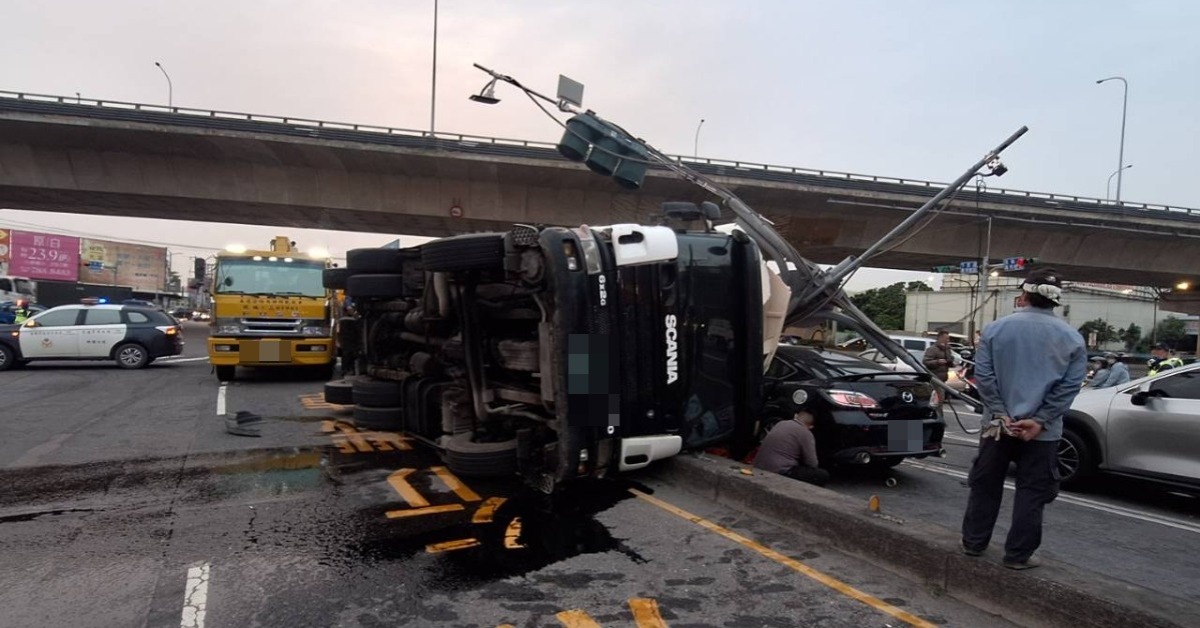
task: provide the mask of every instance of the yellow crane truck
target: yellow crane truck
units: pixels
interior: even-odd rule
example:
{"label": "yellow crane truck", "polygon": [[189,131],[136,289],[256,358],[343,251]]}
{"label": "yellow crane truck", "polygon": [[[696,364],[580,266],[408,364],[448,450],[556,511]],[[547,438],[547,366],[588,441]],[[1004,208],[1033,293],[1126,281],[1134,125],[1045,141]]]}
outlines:
{"label": "yellow crane truck", "polygon": [[211,281],[212,309],[212,332],[208,341],[208,355],[220,381],[233,381],[237,367],[307,368],[319,371],[326,380],[332,377],[336,358],[332,329],[334,293],[324,287],[323,275],[330,266],[329,258],[317,258],[300,252],[289,238],[277,235],[266,252],[233,247],[217,255]]}

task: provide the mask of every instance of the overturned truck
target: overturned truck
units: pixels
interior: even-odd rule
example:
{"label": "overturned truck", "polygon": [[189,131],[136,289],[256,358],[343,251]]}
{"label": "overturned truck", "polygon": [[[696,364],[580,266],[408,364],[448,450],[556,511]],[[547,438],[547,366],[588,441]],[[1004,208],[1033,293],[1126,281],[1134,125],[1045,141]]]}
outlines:
{"label": "overturned truck", "polygon": [[[735,218],[723,225],[717,203],[666,203],[658,223],[568,227],[517,225],[505,232],[458,235],[406,249],[359,249],[348,252],[346,268],[326,271],[326,288],[344,289],[357,314],[338,323],[339,343],[346,379],[326,384],[327,400],[355,404],[354,415],[359,427],[400,430],[439,449],[451,471],[466,476],[521,474],[534,487],[549,491],[571,479],[636,469],[683,451],[723,443],[737,454],[753,446],[764,408],[785,402],[770,397],[793,391],[767,386],[764,375],[785,325],[807,325],[824,319],[855,327],[875,345],[919,370],[925,369],[852,306],[839,284],[876,249],[889,245],[983,167],[1001,168],[996,155],[1025,130],[1013,135],[869,251],[826,272],[804,259],[761,217],[732,194],[587,111],[568,120],[560,152],[571,158],[609,162],[606,171],[628,187],[638,187],[648,166],[671,170],[715,194]],[[545,99],[506,76],[489,74]]]}

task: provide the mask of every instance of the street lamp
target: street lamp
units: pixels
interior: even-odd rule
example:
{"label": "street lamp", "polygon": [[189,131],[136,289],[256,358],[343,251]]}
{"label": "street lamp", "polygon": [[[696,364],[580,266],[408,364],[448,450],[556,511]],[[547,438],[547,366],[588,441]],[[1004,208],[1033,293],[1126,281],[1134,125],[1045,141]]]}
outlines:
{"label": "street lamp", "polygon": [[694,148],[693,157],[698,159],[698,140],[700,133],[701,128],[705,121],[705,119],[700,119],[699,123],[696,129],[694,143]]}
{"label": "street lamp", "polygon": [[1120,204],[1122,185],[1122,171],[1124,170],[1123,151],[1124,145],[1127,107],[1128,87],[1128,82],[1124,77],[1116,76],[1098,80],[1095,82],[1098,84],[1113,80],[1120,80],[1123,85],[1123,103],[1118,167],[1117,174],[1116,202]]}
{"label": "street lamp", "polygon": [[1109,193],[1111,186],[1112,178],[1117,175],[1123,170],[1132,168],[1134,164],[1129,164],[1118,170],[1113,172],[1108,178],[1106,186],[1106,201],[1109,200]]}
{"label": "street lamp", "polygon": [[173,109],[173,87],[171,79],[169,75],[161,64],[161,63],[157,61],[153,64],[158,67],[168,82],[168,102],[169,108]]}
{"label": "street lamp", "polygon": [[430,130],[431,138],[435,131],[436,90],[437,58],[437,35],[438,13],[438,0],[434,0],[433,35],[432,64],[431,93]]}

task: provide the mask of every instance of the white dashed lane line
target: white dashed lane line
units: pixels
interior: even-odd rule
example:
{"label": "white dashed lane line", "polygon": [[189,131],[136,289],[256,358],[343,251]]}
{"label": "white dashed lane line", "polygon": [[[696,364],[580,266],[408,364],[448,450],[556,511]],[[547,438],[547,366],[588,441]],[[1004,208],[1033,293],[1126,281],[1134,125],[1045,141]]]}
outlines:
{"label": "white dashed lane line", "polygon": [[[1106,503],[1065,493],[1060,493],[1057,501],[1112,514],[1149,523],[1153,523],[1177,529],[1200,534],[1200,525],[1186,520],[1165,516]],[[965,480],[969,476],[966,472],[946,467],[942,465],[919,461],[909,459],[904,464],[926,471]],[[1006,481],[1004,488],[1015,491],[1015,483]]]}
{"label": "white dashed lane line", "polygon": [[216,406],[216,412],[217,416],[222,416],[226,414],[226,384],[221,384],[218,391]]}
{"label": "white dashed lane line", "polygon": [[206,614],[207,596],[210,574],[210,566],[207,562],[203,564],[189,568],[185,588],[185,594],[180,623],[181,628],[203,628]]}
{"label": "white dashed lane line", "polygon": [[156,361],[158,363],[177,363],[201,361],[206,361],[210,358],[206,357],[174,358],[162,358]]}

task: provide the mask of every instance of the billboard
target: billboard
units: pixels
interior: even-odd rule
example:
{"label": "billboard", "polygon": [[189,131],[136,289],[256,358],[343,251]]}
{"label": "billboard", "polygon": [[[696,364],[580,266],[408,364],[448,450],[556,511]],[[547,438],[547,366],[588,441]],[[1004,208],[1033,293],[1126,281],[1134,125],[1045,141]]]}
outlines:
{"label": "billboard", "polygon": [[86,238],[81,240],[78,277],[80,282],[124,286],[129,286],[139,292],[162,292],[166,283],[167,252],[165,248]]}
{"label": "billboard", "polygon": [[9,261],[10,245],[11,245],[10,232],[5,229],[0,229],[0,263],[5,263]]}
{"label": "billboard", "polygon": [[77,281],[79,266],[79,238],[67,236],[37,233],[12,230],[9,234],[10,243],[9,250],[9,273],[16,276],[22,276],[34,279]]}

